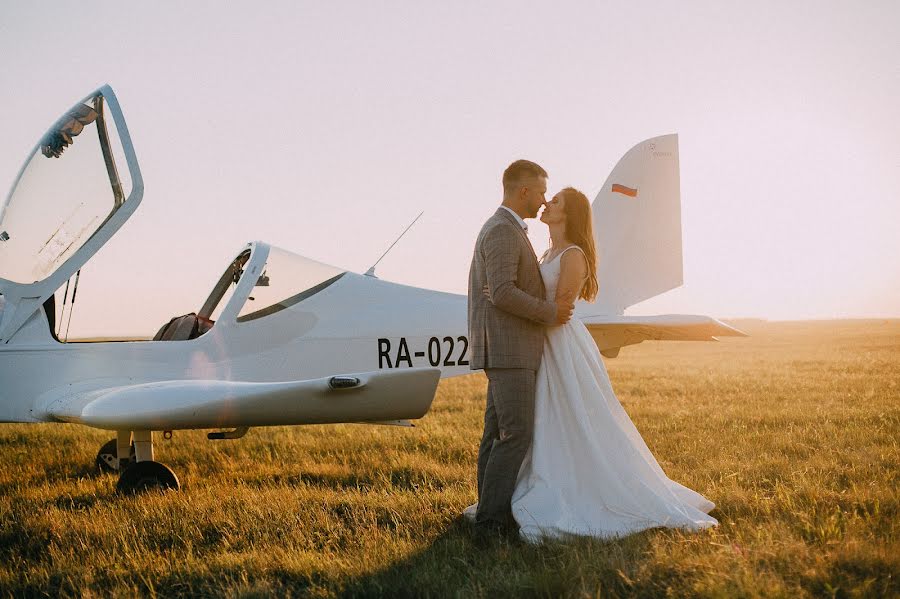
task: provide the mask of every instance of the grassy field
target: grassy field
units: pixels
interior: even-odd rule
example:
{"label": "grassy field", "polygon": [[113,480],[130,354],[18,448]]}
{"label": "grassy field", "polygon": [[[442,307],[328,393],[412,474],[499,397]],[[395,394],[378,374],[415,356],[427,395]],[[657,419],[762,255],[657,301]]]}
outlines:
{"label": "grassy field", "polygon": [[67,425],[0,425],[0,596],[429,596],[434,597],[555,596],[703,596],[880,597],[900,594],[900,320],[791,323],[737,322],[753,337],[712,343],[643,343],[606,362],[620,399],[668,475],[715,500],[720,527],[697,534],[657,529],[616,541],[578,540],[538,546],[475,548],[459,515],[475,498],[475,465],[486,383],[481,374],[443,381],[431,412],[414,429],[353,425],[255,429],[241,441],[207,441],[203,432],[176,432],[172,441],[157,439],[157,459],[173,467],[183,482],[182,492],[125,498],[114,495],[115,476],[93,474],[93,457],[108,433]]}

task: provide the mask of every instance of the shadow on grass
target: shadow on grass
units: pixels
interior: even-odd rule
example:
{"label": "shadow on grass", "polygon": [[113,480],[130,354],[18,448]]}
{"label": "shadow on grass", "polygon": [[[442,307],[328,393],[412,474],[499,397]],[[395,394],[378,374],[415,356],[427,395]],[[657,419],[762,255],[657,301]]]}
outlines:
{"label": "shadow on grass", "polygon": [[312,487],[338,491],[351,489],[365,491],[380,487],[394,491],[441,491],[447,486],[447,482],[440,478],[424,474],[414,468],[399,466],[377,476],[362,472],[349,472],[337,474],[308,472],[288,474],[272,473],[263,476],[243,479],[244,484],[253,488],[280,487]]}
{"label": "shadow on grass", "polygon": [[266,474],[265,476],[241,479],[243,483],[252,488],[263,488],[284,486],[289,487],[313,487],[334,490],[356,489],[365,490],[371,489],[375,483],[373,478],[364,474],[348,473],[338,475],[304,472],[296,474]]}
{"label": "shadow on grass", "polygon": [[[36,469],[19,472],[18,477],[12,477],[7,481],[0,483],[0,495],[7,496],[15,495],[21,488],[30,488],[44,484],[51,485],[61,483],[69,483],[75,480],[102,478],[107,476],[99,472],[95,466],[69,463],[53,463],[40,470]],[[112,487],[115,488],[115,479],[113,479]]]}
{"label": "shadow on grass", "polygon": [[60,509],[70,511],[82,511],[87,510],[101,503],[105,503],[110,501],[116,497],[111,491],[108,495],[85,494],[73,495],[65,495],[57,497],[51,501],[49,503]]}
{"label": "shadow on grass", "polygon": [[423,550],[380,570],[350,580],[342,590],[342,596],[357,597],[493,597],[497,596],[536,597],[560,597],[592,595],[603,592],[604,596],[622,596],[634,593],[633,583],[625,573],[635,571],[648,550],[652,537],[659,531],[646,531],[623,539],[607,541],[587,538],[573,538],[563,541],[550,541],[535,545],[498,540],[485,547],[479,547],[472,540],[470,523],[461,516],[455,520]]}
{"label": "shadow on grass", "polygon": [[44,477],[48,483],[69,482],[74,479],[101,478],[105,477],[107,473],[102,473],[92,461],[88,464],[82,463],[61,462],[49,464],[43,471]]}

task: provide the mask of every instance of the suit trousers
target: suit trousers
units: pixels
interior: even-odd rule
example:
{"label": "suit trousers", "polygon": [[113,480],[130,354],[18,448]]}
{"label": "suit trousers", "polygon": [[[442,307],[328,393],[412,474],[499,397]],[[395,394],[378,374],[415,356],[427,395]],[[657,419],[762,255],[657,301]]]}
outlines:
{"label": "suit trousers", "polygon": [[511,510],[511,500],[520,467],[530,446],[533,434],[536,375],[535,370],[512,368],[490,368],[485,370],[489,381],[483,433],[478,456],[478,505],[475,522],[493,521],[505,524],[509,521]]}

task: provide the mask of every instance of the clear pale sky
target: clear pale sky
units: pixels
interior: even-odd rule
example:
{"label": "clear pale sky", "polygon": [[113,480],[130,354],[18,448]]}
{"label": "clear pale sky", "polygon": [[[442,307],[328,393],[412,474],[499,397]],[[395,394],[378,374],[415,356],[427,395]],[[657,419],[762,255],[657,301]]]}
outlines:
{"label": "clear pale sky", "polygon": [[[377,268],[383,279],[463,293],[474,237],[500,201],[500,176],[507,163],[522,156],[540,162],[550,173],[550,191],[572,184],[593,197],[622,153],[644,138],[676,132],[680,135],[685,286],[628,309],[629,314],[679,313],[778,319],[900,316],[900,2],[583,2],[555,6],[518,2],[253,3],[99,2],[40,4],[4,0],[0,2],[0,95],[5,116],[0,155],[0,188],[8,189],[33,143],[66,108],[104,82],[114,86],[126,116],[145,180],[145,196],[138,212],[83,271],[73,329],[152,334],[169,316],[197,310],[224,268],[246,241],[260,239],[321,261],[362,273],[422,209],[426,214]],[[539,254],[548,244],[545,225],[533,220],[531,239]]]}

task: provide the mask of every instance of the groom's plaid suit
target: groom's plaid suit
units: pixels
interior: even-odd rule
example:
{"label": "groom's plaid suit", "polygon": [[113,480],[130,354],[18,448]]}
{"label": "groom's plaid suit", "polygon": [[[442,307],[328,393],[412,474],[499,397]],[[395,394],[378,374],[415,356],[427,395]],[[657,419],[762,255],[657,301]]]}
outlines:
{"label": "groom's plaid suit", "polygon": [[[531,442],[534,423],[535,376],[541,359],[545,325],[555,323],[557,305],[544,299],[545,291],[537,260],[529,240],[514,216],[502,207],[484,225],[477,239],[469,274],[468,317],[472,369],[485,369],[489,381],[484,431],[478,458],[478,484],[479,502],[476,521],[506,522],[519,468]],[[489,288],[490,298],[482,292],[485,286]]]}

